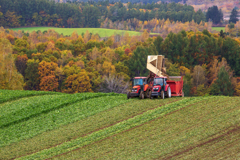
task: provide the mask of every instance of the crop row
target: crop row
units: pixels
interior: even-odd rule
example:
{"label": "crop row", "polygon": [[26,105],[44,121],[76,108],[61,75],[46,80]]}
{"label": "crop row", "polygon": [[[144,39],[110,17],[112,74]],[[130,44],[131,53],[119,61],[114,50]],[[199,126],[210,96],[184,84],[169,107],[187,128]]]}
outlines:
{"label": "crop row", "polygon": [[[93,115],[100,112],[119,105],[123,103],[127,102],[125,95],[105,94],[96,94],[95,96],[99,95],[104,97],[99,97],[88,99],[66,106],[62,108],[55,106],[56,110],[52,110],[44,114],[40,114],[36,117],[32,117],[26,121],[18,122],[20,123],[15,123],[7,127],[0,129],[0,136],[1,138],[0,143],[0,147],[8,145],[14,142],[18,142],[24,139],[28,139],[46,131],[58,128],[62,126],[85,118]],[[49,105],[59,105],[66,104],[66,101],[61,102],[62,96],[57,101],[53,103],[49,103]],[[18,104],[20,105],[27,105],[28,101]],[[85,98],[87,97],[85,94]],[[91,94],[86,94],[89,95]]]}
{"label": "crop row", "polygon": [[[240,133],[239,129],[230,134],[226,134],[235,128],[234,126],[239,126],[240,120],[239,112],[240,106],[239,107],[240,99],[225,97],[218,97],[216,98],[211,98],[200,103],[196,103],[188,107],[168,115],[145,124],[138,127],[116,135],[99,142],[87,146],[69,153],[54,158],[59,159],[95,159],[96,157],[99,159],[175,159],[213,159],[208,155],[215,156],[222,152],[219,152],[220,144],[226,145],[227,149],[231,149],[227,153],[232,153],[236,155],[239,151],[239,147],[237,151],[237,144],[230,144],[234,143],[233,139],[239,140]],[[239,139],[235,139],[237,135]],[[219,157],[220,159],[224,157]]]}
{"label": "crop row", "polygon": [[111,95],[117,95],[113,93],[112,94],[96,93],[85,93],[83,94],[76,94],[70,95],[66,94],[60,95],[48,95],[46,96],[29,98],[19,102],[14,103],[10,103],[1,106],[0,121],[0,128],[4,128],[14,124],[17,123],[21,123],[19,122],[25,121],[33,117],[40,116],[38,115],[44,114],[57,109],[62,108],[68,105],[73,104],[77,102],[93,98]]}
{"label": "crop row", "polygon": [[[81,106],[87,105],[84,107],[90,106],[95,100],[95,103],[99,104],[97,108],[101,107],[100,104],[104,104],[107,108],[103,111],[97,113],[92,116],[87,117],[87,114],[82,120],[78,120],[72,123],[65,125],[63,125],[56,129],[48,131],[28,139],[0,148],[0,155],[6,159],[11,159],[22,156],[37,152],[41,150],[55,146],[75,138],[83,136],[92,133],[97,130],[105,128],[135,116],[143,113],[147,111],[176,101],[181,100],[181,98],[172,98],[161,100],[163,99],[156,99],[152,100],[148,99],[141,101],[137,99],[126,100],[126,96],[119,96],[117,97],[114,96],[110,97],[103,97],[94,99],[90,99],[86,101],[80,103]],[[73,109],[71,109],[71,106],[62,108],[63,109],[59,110],[58,117],[59,120],[68,119],[75,119],[79,115],[81,116],[82,112],[77,107],[80,104],[72,105]],[[66,113],[71,112],[67,110],[73,110],[73,114],[66,114],[62,116],[59,116],[59,113]],[[50,117],[50,113],[46,115],[46,117]],[[46,118],[47,121],[51,121],[51,119]],[[76,110],[79,110],[79,114],[78,112],[75,113]],[[55,124],[59,124],[58,120]],[[121,104],[121,103],[126,101],[126,103]],[[116,104],[116,107],[112,107]]]}
{"label": "crop row", "polygon": [[44,95],[58,95],[63,94],[58,92],[53,92],[37,91],[31,91],[15,90],[0,90],[0,104],[6,102],[14,100],[25,97],[37,96]]}
{"label": "crop row", "polygon": [[202,97],[200,98],[188,98],[178,101],[174,103],[168,104],[164,106],[156,108],[157,109],[150,110],[142,114],[129,119],[121,122],[109,127],[92,133],[84,137],[81,137],[77,139],[67,142],[52,148],[46,149],[31,155],[25,157],[19,158],[22,159],[39,159],[37,158],[43,159],[47,158],[67,152],[84,146],[111,136],[119,133],[132,128],[140,125],[144,123],[159,117],[161,117],[173,111],[187,106],[204,100],[207,99],[212,99],[208,97]]}

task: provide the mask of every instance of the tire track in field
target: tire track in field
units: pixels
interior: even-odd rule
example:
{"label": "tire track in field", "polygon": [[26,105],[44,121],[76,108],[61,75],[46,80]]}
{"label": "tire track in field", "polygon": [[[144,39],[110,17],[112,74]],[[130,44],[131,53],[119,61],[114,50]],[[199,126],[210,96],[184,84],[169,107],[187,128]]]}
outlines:
{"label": "tire track in field", "polygon": [[[239,145],[240,139],[238,138],[236,138],[232,140],[234,140],[234,141],[230,143],[224,144],[223,146],[213,150],[212,149],[209,155],[204,156],[204,158],[211,157],[213,159],[215,159],[213,158],[219,155],[219,153],[222,153],[228,149],[232,147],[237,145],[238,143]],[[217,143],[219,142],[216,142],[213,144]],[[225,137],[228,138],[229,140],[229,137]],[[226,159],[228,158],[223,158]]]}
{"label": "tire track in field", "polygon": [[[236,138],[232,139],[228,137],[225,137],[227,138],[222,141],[226,141],[226,139],[230,139],[234,141],[230,143],[226,143],[220,147],[213,149],[211,149],[213,145],[217,144],[217,143],[221,142],[221,140],[219,141],[215,141],[211,143],[207,146],[208,148],[204,155],[202,154],[199,155],[199,154],[193,154],[193,156],[191,156],[191,153],[187,154],[186,155],[182,154],[178,156],[177,155],[177,159],[184,159],[185,156],[190,156],[192,160],[193,159],[220,159],[215,157],[219,155],[220,154],[224,154],[222,153],[231,147],[235,146],[235,145],[239,144],[240,140],[239,138]],[[161,159],[165,159],[163,158],[158,158]],[[222,158],[225,159],[227,158]],[[194,153],[194,151],[192,152]]]}
{"label": "tire track in field", "polygon": [[25,98],[28,98],[37,96],[52,95],[63,95],[59,93],[60,94],[56,93],[48,93],[46,94],[35,94],[37,95],[32,94],[20,96],[12,98],[11,98],[4,100],[0,100],[0,108],[2,104],[15,101]]}
{"label": "tire track in field", "polygon": [[98,96],[99,95],[92,97],[86,97],[82,99],[78,99],[73,101],[62,103],[62,104],[56,107],[51,108],[44,110],[41,112],[36,113],[31,115],[15,121],[8,123],[5,124],[0,126],[0,129],[3,129],[15,124],[19,124],[20,123],[28,120],[34,117],[37,117],[43,114],[46,114],[52,111],[54,111],[68,106],[82,101],[96,98],[107,96],[117,96],[115,95],[100,95]]}
{"label": "tire track in field", "polygon": [[[187,106],[173,111],[169,113],[159,117],[146,122],[139,125],[123,131],[119,133],[113,135],[102,139],[97,141],[81,147],[79,148],[74,149],[70,151],[57,155],[46,159],[47,160],[62,156],[63,155],[65,155],[72,152],[80,150],[83,148],[93,145],[93,144],[97,144],[103,141],[111,138],[124,133],[135,129],[140,127],[144,125],[152,122],[167,116],[175,113],[176,112],[181,110],[192,106],[200,103],[205,100],[201,100],[203,101],[199,101],[195,103],[191,104]],[[157,107],[155,107],[155,109],[159,107],[161,107],[159,106]],[[172,103],[171,101],[170,103]],[[165,105],[167,105],[166,103]]]}
{"label": "tire track in field", "polygon": [[[147,110],[131,116],[127,118],[120,120],[112,124],[99,128],[87,133],[77,137],[72,138],[71,140],[67,140],[61,143],[45,148],[46,149],[52,148],[60,145],[66,142],[68,142],[76,139],[80,137],[84,137],[100,130],[113,126],[123,121],[125,121],[129,119],[142,114],[148,111],[153,110],[159,107],[172,103],[176,102],[181,100],[182,99],[179,99],[172,101],[159,106],[157,106],[153,108],[151,108]],[[22,157],[36,153],[42,150],[39,150],[28,154],[13,158],[13,159]]]}
{"label": "tire track in field", "polygon": [[205,142],[203,142],[197,145],[190,147],[189,148],[179,152],[173,155],[163,159],[167,160],[180,155],[184,153],[188,152],[196,148],[201,147],[204,145],[214,142],[228,135],[229,134],[237,132],[240,132],[240,126],[231,126],[234,127],[234,128],[225,133],[220,135]]}
{"label": "tire track in field", "polygon": [[[187,130],[200,126],[200,124],[207,122],[212,120],[214,118],[210,118],[205,120],[204,121],[197,124],[198,125],[193,125],[187,129],[185,129],[179,132],[180,133],[181,133],[186,130]],[[218,134],[230,129],[231,128],[233,127],[231,126],[229,127],[228,127],[222,131],[221,131],[210,136],[208,138],[213,137],[217,135],[218,135]],[[221,113],[216,115],[217,117],[218,115],[218,117],[231,111],[237,108],[233,108],[231,109],[227,110],[229,111],[224,111]],[[156,159],[166,159],[162,157],[160,158],[160,157]],[[207,138],[204,139],[199,140],[199,141],[203,141]],[[180,159],[183,157],[178,157]],[[215,142],[213,143],[217,143],[219,142]]]}
{"label": "tire track in field", "polygon": [[[221,112],[223,113],[216,114],[215,117],[210,118],[198,123],[188,127],[188,128],[182,130],[175,134],[173,134],[174,136],[185,131],[195,128],[201,126],[201,124],[208,122],[215,118],[216,118],[216,116],[220,116],[229,112],[237,108],[233,108],[226,111]],[[199,118],[199,120],[202,119],[202,118],[208,116],[206,115],[202,116]],[[213,136],[217,134],[218,133],[211,135]]]}
{"label": "tire track in field", "polygon": [[[196,124],[192,125],[185,129],[178,131],[178,133],[172,135],[166,136],[169,137],[174,136],[185,131],[201,126],[201,124],[203,124],[210,121],[215,118],[216,118],[216,116],[218,117],[229,112],[233,110],[235,110],[239,107],[234,107],[236,108],[232,108],[226,111],[224,110],[221,112],[217,114],[213,117],[207,119],[203,121]],[[214,134],[208,137],[208,138],[213,137],[218,134],[223,132],[221,131],[219,132]],[[155,158],[158,159],[166,159],[163,157],[158,157],[160,158]],[[208,116],[206,115],[203,116],[199,118],[202,119],[202,118]],[[231,128],[231,126],[229,127],[223,130],[225,130],[225,131],[230,128]],[[204,141],[206,139],[200,139],[202,140],[198,140],[200,141]]]}

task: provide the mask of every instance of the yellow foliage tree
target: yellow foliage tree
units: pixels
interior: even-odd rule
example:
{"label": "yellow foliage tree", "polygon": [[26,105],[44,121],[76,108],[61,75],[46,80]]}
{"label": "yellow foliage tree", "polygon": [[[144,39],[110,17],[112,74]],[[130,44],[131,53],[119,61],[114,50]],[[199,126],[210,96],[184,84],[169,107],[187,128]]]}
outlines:
{"label": "yellow foliage tree", "polygon": [[22,90],[23,88],[23,76],[19,73],[18,73],[15,65],[14,60],[12,53],[12,46],[10,42],[6,39],[0,39],[0,89],[5,89],[18,90]]}
{"label": "yellow foliage tree", "polygon": [[148,34],[147,30],[144,30],[144,32],[141,36],[141,40],[142,42],[146,41],[149,37],[149,32]]}
{"label": "yellow foliage tree", "polygon": [[92,51],[92,52],[89,53],[89,58],[92,60],[96,60],[100,55],[101,57],[101,52],[99,52],[97,47],[94,47]]}
{"label": "yellow foliage tree", "polygon": [[112,49],[108,47],[104,53],[103,52],[102,56],[105,57],[111,62],[116,59],[115,53],[113,49],[112,51]]}
{"label": "yellow foliage tree", "polygon": [[235,91],[237,96],[240,96],[240,82],[238,82],[236,88],[235,86]]}
{"label": "yellow foliage tree", "polygon": [[103,74],[108,75],[115,73],[115,66],[111,64],[113,63],[106,61],[105,60],[102,66],[102,70]]}
{"label": "yellow foliage tree", "polygon": [[80,73],[69,76],[65,82],[65,85],[67,88],[66,92],[70,93],[87,92],[92,92],[91,87],[93,86],[91,86],[89,77],[86,71],[82,69]]}
{"label": "yellow foliage tree", "polygon": [[71,36],[71,40],[77,40],[78,39],[78,35],[76,31],[74,31]]}
{"label": "yellow foliage tree", "polygon": [[87,30],[84,35],[84,38],[83,39],[86,44],[90,39],[90,34],[88,30]]}
{"label": "yellow foliage tree", "polygon": [[180,74],[183,75],[190,74],[190,69],[189,69],[184,66],[180,66]]}

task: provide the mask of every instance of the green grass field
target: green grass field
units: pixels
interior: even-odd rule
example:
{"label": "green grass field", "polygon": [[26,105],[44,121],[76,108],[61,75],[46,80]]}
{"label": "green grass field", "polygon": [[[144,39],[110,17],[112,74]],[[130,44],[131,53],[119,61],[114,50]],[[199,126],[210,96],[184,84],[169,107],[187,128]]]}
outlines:
{"label": "green grass field", "polygon": [[218,97],[214,96],[206,97],[175,97],[163,99],[146,99],[142,100],[135,98],[127,100],[126,95],[110,93],[89,93],[69,94],[49,92],[25,91],[16,91],[0,90],[0,159],[107,159],[222,159],[232,158],[235,159],[240,159],[240,97]]}
{"label": "green grass field", "polygon": [[19,31],[17,30],[22,30],[26,32],[38,31],[39,30],[43,32],[43,31],[47,31],[49,29],[53,29],[60,34],[63,33],[63,35],[70,35],[75,31],[79,34],[85,33],[87,30],[91,33],[95,34],[98,33],[100,37],[108,37],[117,34],[124,35],[126,31],[127,32],[128,32],[130,36],[135,35],[139,35],[142,33],[134,31],[117,30],[113,29],[97,28],[64,28],[46,27],[27,27],[25,28],[13,28],[10,30]]}
{"label": "green grass field", "polygon": [[[75,31],[79,34],[85,33],[87,30],[91,33],[95,34],[98,33],[100,37],[108,37],[117,34],[124,35],[126,31],[127,32],[128,32],[130,36],[136,35],[140,35],[142,33],[134,31],[117,30],[113,29],[97,28],[65,28],[47,27],[26,27],[24,28],[12,28],[11,30],[15,31],[22,30],[22,31],[31,33],[31,32],[40,30],[41,32],[46,31],[50,29],[54,29],[57,33],[65,35],[70,35]],[[221,30],[225,31],[225,27],[212,27],[212,30],[215,30],[220,32]],[[150,34],[154,34],[156,33],[152,33]]]}
{"label": "green grass field", "polygon": [[225,31],[225,27],[212,27],[212,30],[215,30],[219,32],[220,32],[222,29],[224,33]]}

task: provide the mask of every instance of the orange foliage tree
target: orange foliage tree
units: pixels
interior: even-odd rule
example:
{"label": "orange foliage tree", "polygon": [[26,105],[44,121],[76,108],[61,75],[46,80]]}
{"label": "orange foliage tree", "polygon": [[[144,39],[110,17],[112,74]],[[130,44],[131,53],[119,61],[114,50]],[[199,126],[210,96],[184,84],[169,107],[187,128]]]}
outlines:
{"label": "orange foliage tree", "polygon": [[46,76],[41,79],[40,86],[40,90],[49,91],[57,91],[57,89],[59,85],[58,80],[55,75],[51,75],[53,76]]}
{"label": "orange foliage tree", "polygon": [[57,90],[59,83],[58,85],[58,80],[55,75],[55,70],[57,69],[58,65],[56,63],[52,62],[49,62],[43,61],[39,63],[38,71],[40,78],[40,86],[39,84],[40,90],[49,91],[55,91]]}
{"label": "orange foliage tree", "polygon": [[42,78],[46,76],[53,76],[55,71],[58,66],[56,63],[52,62],[49,62],[43,61],[39,63],[39,68],[38,66],[39,73],[38,71],[40,78]]}

